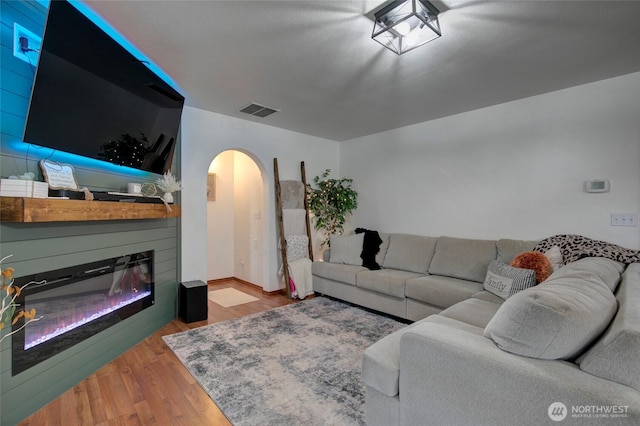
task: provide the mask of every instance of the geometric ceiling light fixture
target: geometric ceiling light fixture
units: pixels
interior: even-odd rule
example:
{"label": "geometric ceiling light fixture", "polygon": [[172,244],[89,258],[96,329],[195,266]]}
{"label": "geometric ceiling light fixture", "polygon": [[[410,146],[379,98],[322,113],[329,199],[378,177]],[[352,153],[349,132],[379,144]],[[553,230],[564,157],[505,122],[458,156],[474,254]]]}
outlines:
{"label": "geometric ceiling light fixture", "polygon": [[374,14],[375,21],[372,38],[384,46],[399,55],[414,49],[442,35],[438,19],[439,10],[427,0],[396,0]]}

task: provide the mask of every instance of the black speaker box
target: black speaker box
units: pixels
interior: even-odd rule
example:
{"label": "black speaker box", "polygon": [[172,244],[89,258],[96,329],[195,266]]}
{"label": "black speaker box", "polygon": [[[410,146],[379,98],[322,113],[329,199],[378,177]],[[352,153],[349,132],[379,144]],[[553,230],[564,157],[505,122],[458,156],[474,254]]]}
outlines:
{"label": "black speaker box", "polygon": [[180,284],[179,297],[179,316],[187,323],[205,320],[208,318],[208,305],[207,284],[201,281],[188,281]]}

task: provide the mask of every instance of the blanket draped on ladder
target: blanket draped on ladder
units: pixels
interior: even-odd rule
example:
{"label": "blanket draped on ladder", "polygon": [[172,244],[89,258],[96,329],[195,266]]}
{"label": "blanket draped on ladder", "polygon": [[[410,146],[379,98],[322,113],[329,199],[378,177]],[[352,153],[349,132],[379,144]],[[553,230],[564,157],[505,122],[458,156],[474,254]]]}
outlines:
{"label": "blanket draped on ladder", "polygon": [[[306,233],[306,217],[307,213],[304,207],[304,197],[306,197],[306,188],[302,182],[284,180],[280,182],[282,198],[282,223],[286,244],[286,254],[288,262],[289,284],[292,297],[302,299],[313,293],[312,284],[311,262],[309,258],[308,245],[309,239]],[[281,275],[283,275],[281,267]]]}

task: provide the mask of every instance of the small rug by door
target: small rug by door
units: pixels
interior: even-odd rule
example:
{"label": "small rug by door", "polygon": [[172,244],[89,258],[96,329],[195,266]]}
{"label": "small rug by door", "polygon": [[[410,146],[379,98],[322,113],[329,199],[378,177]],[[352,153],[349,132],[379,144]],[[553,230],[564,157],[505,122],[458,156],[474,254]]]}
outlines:
{"label": "small rug by door", "polygon": [[364,384],[361,379],[361,362],[363,351],[377,340],[405,326],[402,322],[324,297],[318,297],[272,310],[163,337],[164,340],[231,422],[236,425],[364,425]]}
{"label": "small rug by door", "polygon": [[259,300],[259,299],[234,288],[223,288],[225,289],[213,290],[208,292],[208,299],[220,305],[225,308],[255,301]]}

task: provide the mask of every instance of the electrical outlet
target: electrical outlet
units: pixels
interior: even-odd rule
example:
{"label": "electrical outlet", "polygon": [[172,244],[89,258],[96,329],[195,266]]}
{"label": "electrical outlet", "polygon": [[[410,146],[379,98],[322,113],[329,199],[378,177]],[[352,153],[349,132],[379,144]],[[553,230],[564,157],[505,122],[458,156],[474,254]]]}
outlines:
{"label": "electrical outlet", "polygon": [[33,66],[37,65],[38,60],[42,43],[42,38],[18,24],[14,22],[13,41],[13,55],[18,58],[28,63]]}
{"label": "electrical outlet", "polygon": [[638,215],[631,213],[611,213],[611,226],[623,226],[638,227]]}

